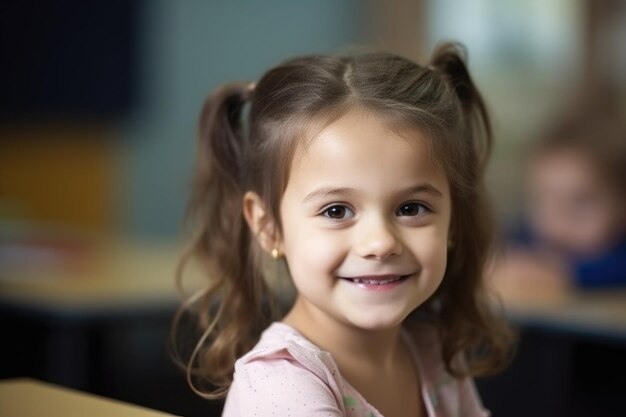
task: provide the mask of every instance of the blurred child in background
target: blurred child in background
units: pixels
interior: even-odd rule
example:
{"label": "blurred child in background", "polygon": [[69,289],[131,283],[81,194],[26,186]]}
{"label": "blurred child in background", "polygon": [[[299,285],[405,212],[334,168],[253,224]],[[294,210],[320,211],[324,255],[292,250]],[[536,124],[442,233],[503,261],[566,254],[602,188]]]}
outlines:
{"label": "blurred child in background", "polygon": [[536,288],[555,293],[571,288],[601,288],[626,286],[626,130],[616,119],[586,116],[577,118],[570,118],[558,124],[537,141],[531,150],[526,178],[526,218],[516,237],[495,269],[496,286]]}

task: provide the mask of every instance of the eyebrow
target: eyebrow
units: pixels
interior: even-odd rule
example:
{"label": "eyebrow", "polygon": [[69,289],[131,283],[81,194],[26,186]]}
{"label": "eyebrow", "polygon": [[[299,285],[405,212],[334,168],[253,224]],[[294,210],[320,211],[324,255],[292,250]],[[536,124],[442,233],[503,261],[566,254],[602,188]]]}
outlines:
{"label": "eyebrow", "polygon": [[443,193],[431,184],[429,183],[423,183],[425,184],[420,184],[409,188],[404,191],[404,194],[410,194],[425,193],[430,194],[435,197],[443,197]]}
{"label": "eyebrow", "polygon": [[[341,187],[337,188],[331,187],[320,187],[305,196],[302,202],[306,203],[317,199],[335,196],[355,194],[356,189],[347,187]],[[425,193],[430,194],[435,197],[443,197],[443,194],[434,186],[428,183],[422,183],[408,188],[402,191],[401,194],[410,194]]]}
{"label": "eyebrow", "polygon": [[306,203],[310,201],[322,198],[333,196],[354,194],[356,190],[353,188],[343,187],[339,188],[327,187],[320,187],[305,196],[302,202]]}

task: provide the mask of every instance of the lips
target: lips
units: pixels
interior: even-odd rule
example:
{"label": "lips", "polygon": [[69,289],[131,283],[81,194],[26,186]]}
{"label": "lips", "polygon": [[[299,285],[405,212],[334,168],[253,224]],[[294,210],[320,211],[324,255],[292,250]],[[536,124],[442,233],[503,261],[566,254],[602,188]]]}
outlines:
{"label": "lips", "polygon": [[401,286],[412,274],[407,275],[393,274],[387,274],[383,275],[364,275],[353,277],[343,277],[341,278],[358,288],[371,291],[381,291],[385,292]]}
{"label": "lips", "polygon": [[348,277],[344,277],[343,279],[353,282],[357,284],[378,285],[385,285],[393,283],[405,279],[410,275],[379,275],[377,276],[370,276]]}

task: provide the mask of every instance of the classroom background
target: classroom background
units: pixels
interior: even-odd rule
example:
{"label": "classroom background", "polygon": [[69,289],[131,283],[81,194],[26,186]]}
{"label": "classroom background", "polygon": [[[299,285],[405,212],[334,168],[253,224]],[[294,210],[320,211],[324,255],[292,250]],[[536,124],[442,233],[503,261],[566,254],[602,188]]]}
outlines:
{"label": "classroom background", "polygon": [[[73,0],[31,1],[0,4],[0,257],[0,320],[3,332],[0,354],[0,379],[28,377],[179,415],[192,416],[219,415],[220,403],[205,402],[190,391],[182,374],[167,357],[166,341],[171,319],[180,299],[173,282],[176,263],[185,243],[182,222],[194,165],[196,123],[203,100],[218,84],[232,80],[255,80],[268,68],[295,54],[348,52],[365,48],[385,49],[423,62],[440,40],[459,40],[467,46],[471,71],[493,115],[496,144],[487,179],[501,231],[510,229],[523,213],[524,154],[530,142],[576,102],[626,121],[626,0],[529,0],[525,2],[492,0],[410,0],[230,1],[175,0],[84,2]],[[519,333],[520,345],[510,368],[501,375],[476,381],[486,406],[497,416],[595,416],[626,415],[622,394],[626,386],[626,291],[622,288],[562,293],[535,287],[530,292],[503,297],[504,308]],[[202,279],[191,270],[186,292]]]}

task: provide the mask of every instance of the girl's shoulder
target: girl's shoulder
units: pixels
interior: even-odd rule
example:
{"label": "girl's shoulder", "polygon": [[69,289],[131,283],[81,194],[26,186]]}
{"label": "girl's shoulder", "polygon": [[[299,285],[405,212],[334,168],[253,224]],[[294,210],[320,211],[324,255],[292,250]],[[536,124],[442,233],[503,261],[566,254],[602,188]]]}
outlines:
{"label": "girl's shoulder", "polygon": [[235,369],[243,367],[248,364],[258,362],[276,362],[285,361],[297,363],[305,367],[321,377],[324,375],[323,369],[334,365],[329,353],[322,351],[292,327],[282,322],[274,322],[263,332],[259,341],[253,349],[236,361]]}
{"label": "girl's shoulder", "polygon": [[274,415],[307,415],[342,416],[346,415],[343,398],[346,388],[342,382],[338,369],[330,354],[321,350],[288,325],[277,321],[266,329],[255,347],[235,363],[235,375],[225,405],[224,416]]}

